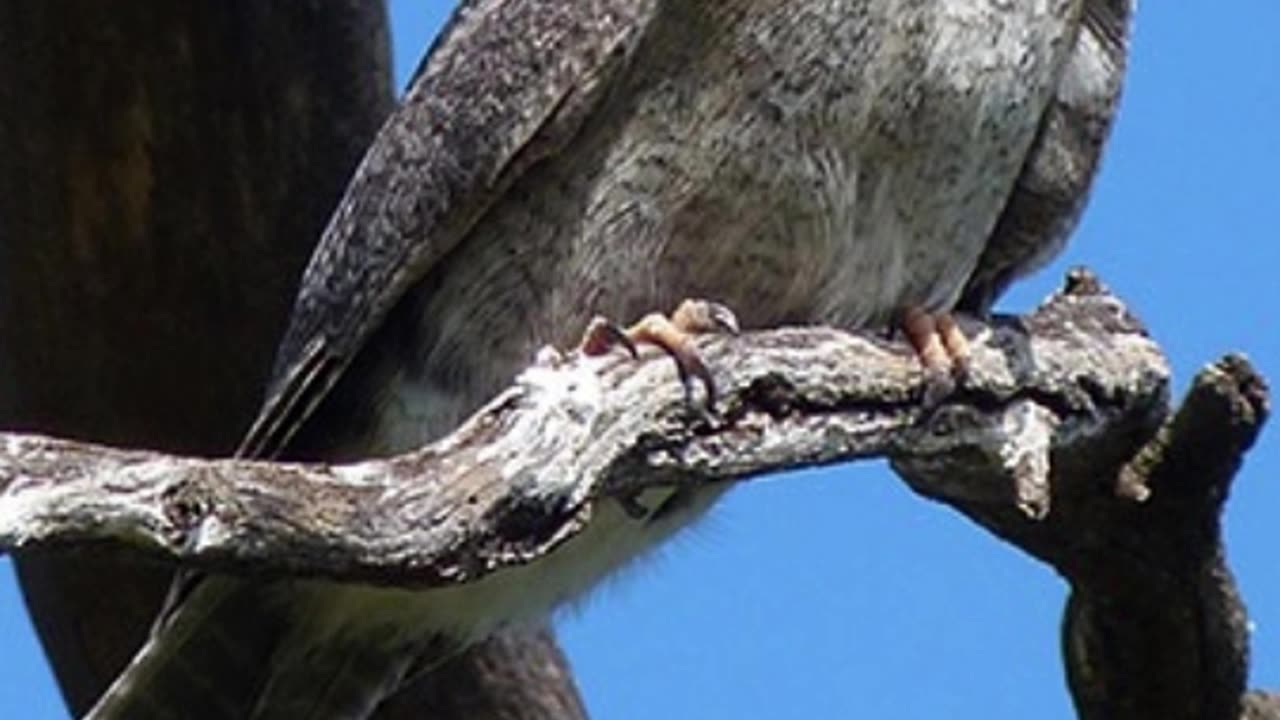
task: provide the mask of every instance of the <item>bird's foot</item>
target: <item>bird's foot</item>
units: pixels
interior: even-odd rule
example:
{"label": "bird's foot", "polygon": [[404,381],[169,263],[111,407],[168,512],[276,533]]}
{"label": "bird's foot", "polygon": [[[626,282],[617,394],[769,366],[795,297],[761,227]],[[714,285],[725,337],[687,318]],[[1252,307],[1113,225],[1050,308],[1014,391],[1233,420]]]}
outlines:
{"label": "bird's foot", "polygon": [[655,345],[668,354],[674,361],[687,397],[692,398],[694,378],[702,383],[706,392],[706,406],[714,409],[716,398],[716,388],[711,374],[692,341],[693,336],[714,333],[737,334],[739,330],[736,317],[731,310],[722,304],[700,299],[687,299],[668,317],[658,313],[651,313],[625,330],[601,315],[592,319],[584,333],[579,349],[585,355],[601,355],[618,346],[622,346],[634,357],[638,356],[637,346],[641,344]]}
{"label": "bird's foot", "polygon": [[963,374],[967,368],[970,353],[968,341],[950,313],[929,313],[914,307],[903,311],[900,321],[901,327],[924,367],[953,374]]}
{"label": "bird's foot", "polygon": [[970,353],[968,341],[950,313],[929,313],[917,307],[905,309],[900,318],[900,326],[930,378],[930,388],[926,395],[936,398],[950,393],[956,381],[963,380],[968,370]]}

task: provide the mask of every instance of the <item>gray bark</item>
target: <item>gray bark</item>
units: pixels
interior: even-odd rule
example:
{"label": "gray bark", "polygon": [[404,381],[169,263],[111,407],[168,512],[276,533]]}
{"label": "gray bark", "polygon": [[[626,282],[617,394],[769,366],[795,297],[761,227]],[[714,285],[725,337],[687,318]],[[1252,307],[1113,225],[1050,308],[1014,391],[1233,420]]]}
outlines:
{"label": "gray bark", "polygon": [[629,503],[642,488],[742,481],[785,468],[885,456],[915,492],[950,505],[1011,544],[1050,565],[1072,584],[1064,619],[1064,663],[1078,712],[1082,718],[1270,718],[1265,694],[1245,694],[1247,647],[1244,609],[1223,558],[1219,520],[1231,477],[1266,417],[1266,386],[1242,358],[1229,356],[1202,371],[1176,413],[1168,408],[1168,365],[1139,322],[1087,272],[1074,272],[1063,290],[1028,317],[967,326],[975,344],[969,373],[951,387],[922,371],[905,346],[817,327],[703,339],[701,351],[715,373],[722,400],[712,412],[685,397],[668,359],[590,358],[547,351],[513,385],[443,441],[395,458],[338,466],[205,460],[87,445],[44,437],[7,435],[0,451],[0,546],[25,554],[67,544],[127,546],[157,558],[229,573],[289,573],[428,589],[539,561],[587,525],[600,503]]}

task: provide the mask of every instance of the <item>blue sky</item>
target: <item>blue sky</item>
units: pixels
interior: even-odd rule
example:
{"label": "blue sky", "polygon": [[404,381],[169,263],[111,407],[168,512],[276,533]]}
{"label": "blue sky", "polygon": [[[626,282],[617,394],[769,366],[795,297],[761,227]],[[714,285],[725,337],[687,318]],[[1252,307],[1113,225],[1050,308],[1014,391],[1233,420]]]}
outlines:
{"label": "blue sky", "polygon": [[[865,463],[761,481],[735,490],[708,520],[560,616],[557,623],[591,711],[600,720],[842,717],[1072,718],[1058,658],[1058,622],[1065,586],[1051,571],[1010,549],[945,509],[914,497],[879,463]],[[1189,2],[1149,2],[1141,7],[1124,107],[1087,215],[1062,260],[1014,289],[1004,300],[1005,309],[1028,309],[1054,288],[1067,265],[1090,264],[1144,318],[1173,361],[1179,392],[1198,368],[1229,350],[1244,350],[1275,384],[1280,384],[1280,333],[1276,313],[1280,144],[1280,46],[1275,41],[1280,5],[1273,0],[1239,0],[1220,10]],[[1254,622],[1252,684],[1280,689],[1280,587],[1273,517],[1280,508],[1280,440],[1274,427],[1264,432],[1237,481],[1227,512],[1228,551]],[[0,665],[0,717],[57,718],[64,714],[5,561],[0,569],[0,635],[7,643]],[[449,0],[392,0],[397,72],[402,82],[452,6]]]}

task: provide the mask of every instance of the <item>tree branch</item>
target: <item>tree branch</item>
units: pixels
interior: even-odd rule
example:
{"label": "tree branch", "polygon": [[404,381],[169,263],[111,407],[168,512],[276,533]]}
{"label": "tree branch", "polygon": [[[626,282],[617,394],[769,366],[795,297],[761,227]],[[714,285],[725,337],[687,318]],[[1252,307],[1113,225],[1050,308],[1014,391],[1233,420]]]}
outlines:
{"label": "tree branch", "polygon": [[[229,0],[207,3],[138,0],[122,3],[0,1],[0,341],[0,427],[186,454],[221,454],[233,449],[262,403],[261,391],[297,289],[297,280],[351,173],[394,105],[388,12],[384,2],[297,2],[293,0]],[[144,642],[173,579],[170,567],[140,560],[125,547],[110,544],[64,552],[25,553],[15,563],[26,605],[71,716],[86,712]],[[488,640],[403,688],[377,718],[565,720],[585,718],[567,663],[549,632],[515,632]]]}
{"label": "tree branch", "polygon": [[[646,488],[720,482],[797,466],[889,455],[921,491],[937,496],[997,503],[1039,518],[1048,510],[1049,451],[1077,453],[1125,426],[1126,435],[1150,433],[1163,417],[1168,369],[1159,351],[1110,295],[1060,296],[1023,324],[1005,321],[979,333],[969,376],[960,389],[933,403],[921,402],[939,386],[902,347],[826,329],[792,329],[704,341],[703,356],[717,372],[724,402],[714,415],[685,399],[670,362],[654,353],[644,362],[546,353],[511,386],[443,441],[398,457],[339,466],[197,459],[88,445],[37,436],[8,435],[0,475],[0,543],[18,549],[53,543],[124,542],[181,562],[232,572],[284,572],[399,585],[430,586],[470,580],[504,566],[534,561],[583,528],[598,502],[624,502]],[[1066,313],[1066,322],[1051,326],[1040,319]]]}
{"label": "tree branch", "polygon": [[686,398],[669,361],[655,352],[634,363],[623,357],[589,358],[546,351],[514,384],[446,439],[393,459],[334,466],[195,459],[105,448],[34,436],[6,435],[0,458],[0,547],[13,550],[86,542],[125,543],[169,559],[225,572],[317,575],[363,582],[426,587],[469,581],[507,566],[536,562],[588,525],[601,502],[627,506],[642,489],[735,481],[787,468],[885,455],[917,493],[945,502],[1065,575],[1073,585],[1063,635],[1069,678],[1081,717],[1239,717],[1246,655],[1243,612],[1222,557],[1218,518],[1231,476],[1266,415],[1265,386],[1242,359],[1230,358],[1203,372],[1177,415],[1168,411],[1169,366],[1137,320],[1086,272],[1074,272],[1063,289],[1028,317],[967,326],[974,348],[968,374],[953,387],[922,371],[913,355],[897,344],[826,329],[789,329],[702,340],[701,352],[715,372],[722,403],[711,413]]}

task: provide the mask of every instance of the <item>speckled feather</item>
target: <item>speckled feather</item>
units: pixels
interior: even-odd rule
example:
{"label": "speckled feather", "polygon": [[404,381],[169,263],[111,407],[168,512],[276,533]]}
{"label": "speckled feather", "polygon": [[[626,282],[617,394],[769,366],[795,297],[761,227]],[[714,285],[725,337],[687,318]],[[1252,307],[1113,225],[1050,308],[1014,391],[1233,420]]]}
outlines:
{"label": "speckled feather", "polygon": [[985,315],[1010,283],[1044,265],[1063,248],[1083,209],[1116,111],[1127,61],[1128,35],[1134,0],[1098,0],[1085,3],[1083,22],[1074,50],[1011,196],[957,307],[970,313]]}
{"label": "speckled feather", "polygon": [[657,0],[598,0],[556,1],[467,0],[462,2],[432,50],[398,110],[389,118],[357,170],[306,269],[261,415],[241,445],[240,455],[273,456],[285,446],[403,294],[464,238],[471,227],[531,165],[565,146],[629,56],[652,19]]}
{"label": "speckled feather", "polygon": [[[1123,70],[1130,0],[465,0],[433,48],[399,111],[390,118],[356,174],[307,269],[263,411],[241,447],[245,455],[338,459],[403,450],[440,435],[502,387],[546,342],[570,343],[594,312],[626,321],[689,296],[711,297],[733,306],[746,328],[809,321],[856,327],[881,327],[903,305],[985,311],[1009,282],[1059,250],[1083,205],[1114,109]],[[256,584],[226,579],[207,579],[184,598],[109,697],[103,716],[181,716],[184,678],[208,669],[166,666],[184,644],[242,656],[241,679],[218,684],[259,696],[217,699],[209,708],[256,706],[263,715],[364,713],[398,682],[412,656],[424,664],[511,621],[539,617],[696,517],[716,499],[708,493],[646,522],[609,512],[542,562],[457,588],[421,594],[310,582]],[[271,610],[278,634],[243,616],[248,598]],[[330,697],[305,699],[318,682],[335,691]]]}

